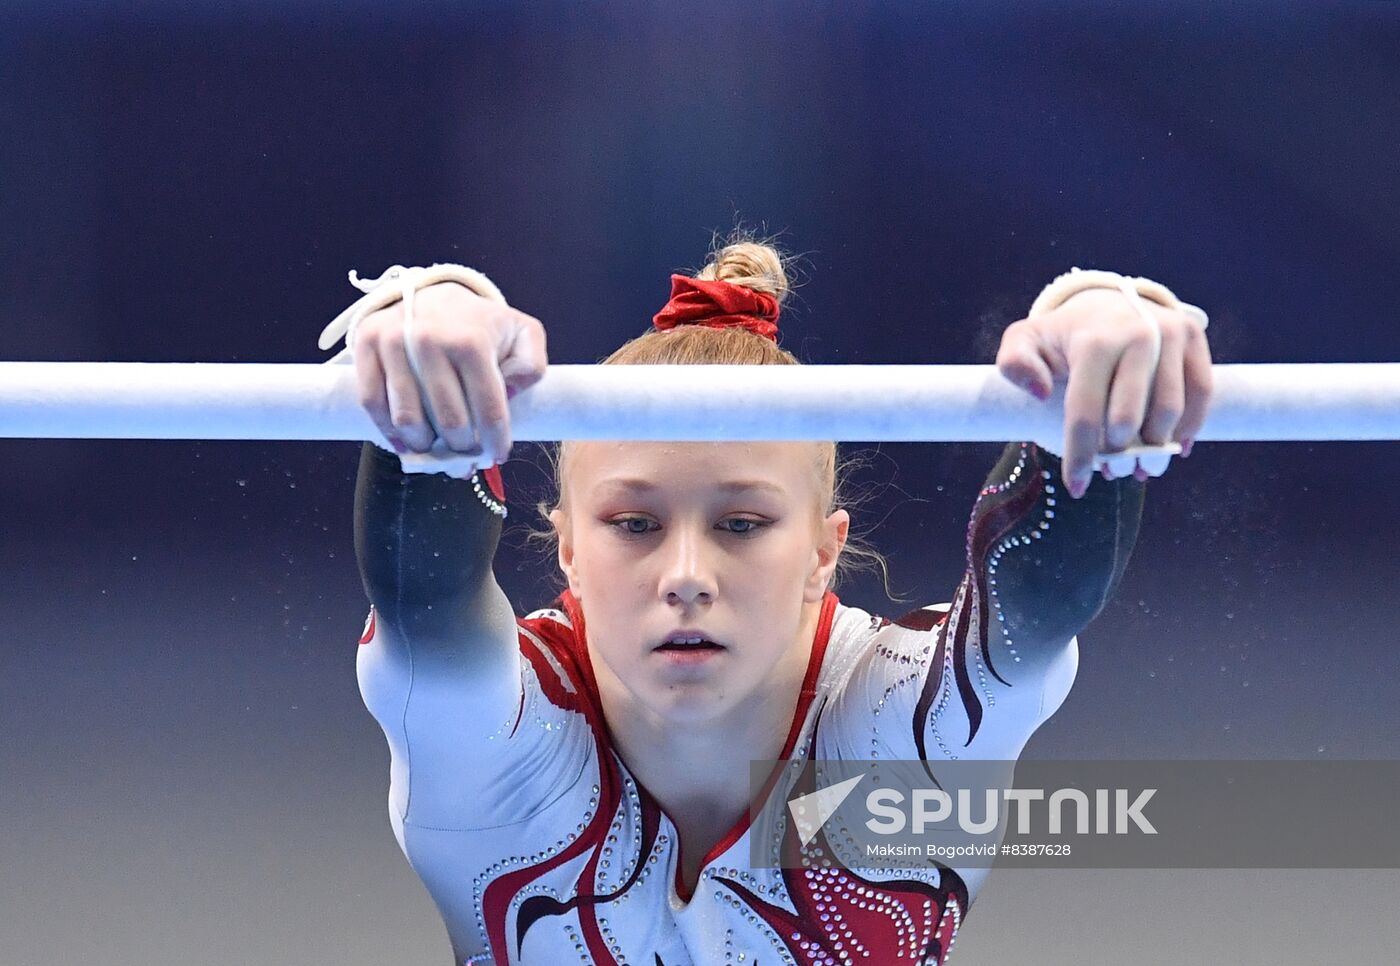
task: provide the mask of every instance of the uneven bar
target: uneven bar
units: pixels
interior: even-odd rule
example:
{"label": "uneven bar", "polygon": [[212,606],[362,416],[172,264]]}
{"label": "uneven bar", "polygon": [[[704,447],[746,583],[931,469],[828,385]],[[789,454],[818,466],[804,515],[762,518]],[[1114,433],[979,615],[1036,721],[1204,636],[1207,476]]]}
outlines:
{"label": "uneven bar", "polygon": [[[706,440],[994,441],[1054,438],[1060,434],[1061,394],[1042,404],[1004,380],[991,365],[963,366],[630,366],[556,365],[540,383],[511,402],[515,440],[601,439]],[[0,362],[0,437],[287,440],[366,440],[380,436],[357,402],[353,368],[341,364]],[[1221,441],[1400,440],[1400,363],[1221,364],[1214,368],[1216,392],[1211,417],[1197,439]]]}

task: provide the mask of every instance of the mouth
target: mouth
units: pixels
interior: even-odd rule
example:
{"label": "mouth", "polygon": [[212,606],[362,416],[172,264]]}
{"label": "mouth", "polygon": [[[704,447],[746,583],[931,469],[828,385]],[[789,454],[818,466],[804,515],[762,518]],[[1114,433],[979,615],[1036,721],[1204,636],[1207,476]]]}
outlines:
{"label": "mouth", "polygon": [[726,650],[725,646],[708,638],[698,631],[674,632],[653,648],[653,652],[674,663],[683,663],[687,664],[701,662]]}

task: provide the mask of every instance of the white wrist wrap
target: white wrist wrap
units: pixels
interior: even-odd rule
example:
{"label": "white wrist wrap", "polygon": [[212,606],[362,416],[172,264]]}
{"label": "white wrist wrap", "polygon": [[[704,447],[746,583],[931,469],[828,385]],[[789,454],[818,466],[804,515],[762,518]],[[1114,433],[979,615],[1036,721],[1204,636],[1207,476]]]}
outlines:
{"label": "white wrist wrap", "polygon": [[[435,437],[429,452],[398,454],[405,473],[445,473],[457,477],[467,477],[480,468],[485,459],[482,454],[462,454],[449,449],[438,433],[431,406],[423,389],[422,371],[413,346],[414,304],[416,291],[429,285],[447,281],[458,282],[479,296],[504,304],[508,304],[498,287],[483,273],[463,265],[447,263],[423,267],[392,266],[376,279],[362,279],[354,269],[349,272],[349,282],[365,294],[343,311],[325,327],[318,340],[318,348],[328,350],[344,337],[345,348],[324,364],[353,365],[357,328],[364,318],[374,312],[400,301],[404,302],[404,330],[406,355],[420,390],[427,420]],[[383,449],[394,451],[387,441],[373,440]]]}
{"label": "white wrist wrap", "polygon": [[1072,296],[1084,290],[1099,288],[1123,290],[1124,283],[1137,294],[1168,308],[1179,309],[1197,321],[1203,329],[1208,328],[1208,316],[1201,308],[1181,301],[1171,290],[1157,282],[1146,278],[1124,276],[1110,271],[1074,268],[1056,278],[1044,288],[1034,301],[1026,317],[1030,318],[1057,309]]}

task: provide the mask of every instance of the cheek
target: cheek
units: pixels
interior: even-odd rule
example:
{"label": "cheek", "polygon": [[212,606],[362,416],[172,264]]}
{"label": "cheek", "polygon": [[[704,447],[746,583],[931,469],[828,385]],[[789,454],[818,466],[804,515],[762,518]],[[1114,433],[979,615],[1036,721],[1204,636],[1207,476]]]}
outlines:
{"label": "cheek", "polygon": [[776,539],[767,541],[751,553],[738,558],[736,569],[743,573],[737,585],[761,586],[770,591],[778,588],[789,589],[802,584],[808,576],[814,552],[809,534],[793,532],[773,535]]}
{"label": "cheek", "polygon": [[612,534],[589,534],[576,544],[574,563],[577,577],[594,599],[595,606],[626,611],[635,610],[634,600],[637,594],[645,592],[648,586],[647,564],[634,549],[628,547],[622,540],[612,539]]}
{"label": "cheek", "polygon": [[575,529],[575,565],[583,572],[590,574],[605,572],[618,565],[620,558],[607,538],[608,534],[596,532],[592,527]]}

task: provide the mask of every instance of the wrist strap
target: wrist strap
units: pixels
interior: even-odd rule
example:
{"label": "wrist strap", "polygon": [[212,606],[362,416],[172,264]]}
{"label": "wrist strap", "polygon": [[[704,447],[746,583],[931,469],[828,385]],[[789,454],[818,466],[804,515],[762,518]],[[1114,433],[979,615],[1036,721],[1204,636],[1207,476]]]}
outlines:
{"label": "wrist strap", "polygon": [[[1107,288],[1133,293],[1168,308],[1180,310],[1197,321],[1203,330],[1209,327],[1208,315],[1199,307],[1182,301],[1166,286],[1147,278],[1125,276],[1110,271],[1073,267],[1046,286],[1036,298],[1027,315],[1028,319],[1057,309],[1072,296],[1088,289]],[[1140,304],[1139,311],[1147,311]]]}
{"label": "wrist strap", "polygon": [[466,266],[450,263],[436,263],[428,268],[393,265],[376,279],[362,279],[354,269],[348,273],[350,283],[365,294],[339,314],[324,328],[318,339],[318,348],[324,351],[331,348],[343,337],[346,342],[345,349],[327,362],[335,364],[352,363],[356,329],[363,319],[373,312],[403,300],[411,313],[413,294],[420,288],[443,281],[456,281],[478,295],[503,304],[508,304],[500,290],[485,274]]}

